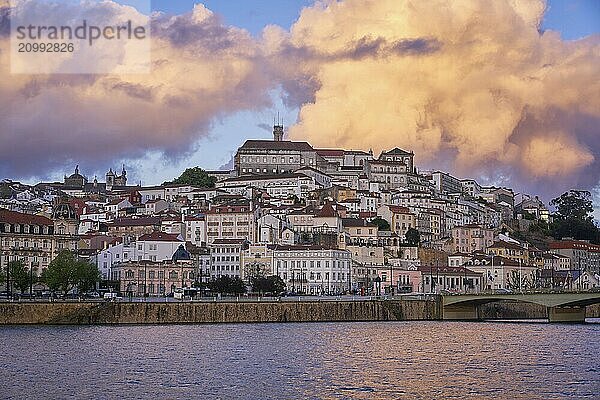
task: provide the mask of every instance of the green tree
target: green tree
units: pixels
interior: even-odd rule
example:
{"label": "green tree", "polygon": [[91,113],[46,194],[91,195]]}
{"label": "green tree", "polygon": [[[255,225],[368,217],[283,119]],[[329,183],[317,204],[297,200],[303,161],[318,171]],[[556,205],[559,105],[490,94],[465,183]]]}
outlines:
{"label": "green tree", "polygon": [[417,246],[420,242],[420,234],[418,230],[414,228],[410,227],[407,231],[405,235],[405,241],[411,246]]}
{"label": "green tree", "polygon": [[379,231],[390,231],[390,225],[388,221],[380,217],[374,218],[371,222],[378,226]]}
{"label": "green tree", "polygon": [[67,250],[63,250],[58,255],[49,265],[47,269],[42,273],[42,281],[53,291],[61,291],[64,295],[68,293],[76,287],[82,292],[91,290],[100,279],[100,274],[96,266],[91,264],[86,261],[77,259],[73,253]]}
{"label": "green tree", "polygon": [[234,277],[232,280],[229,293],[236,294],[242,294],[246,292],[246,286],[240,277]]}
{"label": "green tree", "polygon": [[275,275],[272,275],[267,277],[261,276],[252,278],[252,291],[259,293],[271,293],[276,295],[281,293],[285,291],[285,284],[279,276]]}
{"label": "green tree", "polygon": [[[174,184],[189,185],[211,188],[215,187],[216,178],[208,175],[206,171],[198,167],[194,167],[187,169],[177,178],[170,182]],[[164,182],[167,184],[168,182]]]}
{"label": "green tree", "polygon": [[8,266],[10,273],[10,278],[14,286],[23,294],[29,288],[30,284],[30,277],[27,269],[22,261],[13,261],[8,264]]}
{"label": "green tree", "polygon": [[600,244],[600,229],[590,221],[584,221],[573,218],[562,220],[556,220],[551,225],[551,235],[556,239],[560,239],[568,237],[580,240],[588,240],[595,244]]}
{"label": "green tree", "polygon": [[211,280],[208,284],[209,289],[213,292],[217,293],[236,294],[246,293],[246,287],[243,281],[238,277],[233,278],[226,276],[222,276],[215,279]]}
{"label": "green tree", "polygon": [[570,237],[580,240],[588,240],[596,244],[600,244],[600,229],[593,223],[593,205],[590,192],[586,191],[571,190],[552,200],[550,204],[556,207],[556,211],[553,215],[553,222],[550,227],[550,233],[554,238],[559,239]]}
{"label": "green tree", "polygon": [[593,219],[592,215],[594,210],[590,191],[570,190],[564,193],[559,197],[552,200],[550,204],[556,208],[554,215],[555,219],[565,220],[573,218],[584,221],[592,221]]}
{"label": "green tree", "polygon": [[97,266],[85,261],[78,261],[76,264],[76,271],[75,275],[77,280],[76,285],[79,293],[85,293],[95,289],[96,285],[101,279],[101,274],[97,267]]}

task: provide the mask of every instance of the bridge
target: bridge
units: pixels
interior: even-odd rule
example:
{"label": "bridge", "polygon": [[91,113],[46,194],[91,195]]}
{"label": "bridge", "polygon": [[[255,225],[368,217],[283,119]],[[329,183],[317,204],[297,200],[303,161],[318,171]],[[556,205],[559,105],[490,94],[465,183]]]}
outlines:
{"label": "bridge", "polygon": [[538,304],[547,307],[548,311],[548,318],[550,322],[585,322],[585,309],[587,305],[600,303],[600,292],[578,292],[570,293],[567,292],[563,293],[529,293],[517,294],[513,293],[505,294],[450,295],[442,295],[443,313],[443,319],[448,320],[479,320],[479,306],[487,303],[501,301],[514,301]]}

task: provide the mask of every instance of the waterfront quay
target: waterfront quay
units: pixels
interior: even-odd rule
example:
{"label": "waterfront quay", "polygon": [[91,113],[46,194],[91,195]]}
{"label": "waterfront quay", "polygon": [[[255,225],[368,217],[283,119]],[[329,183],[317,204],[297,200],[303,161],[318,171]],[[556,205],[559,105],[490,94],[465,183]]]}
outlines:
{"label": "waterfront quay", "polygon": [[178,300],[171,298],[145,298],[119,299],[115,301],[90,300],[42,301],[16,301],[0,302],[0,325],[29,324],[166,324],[294,322],[329,322],[430,320],[541,319],[550,318],[550,322],[582,322],[587,318],[600,317],[600,304],[590,304],[584,307],[583,319],[569,321],[562,321],[552,318],[552,309],[542,304],[519,301],[512,298],[503,300],[496,295],[493,299],[465,297],[465,301],[472,305],[476,302],[476,314],[456,315],[455,304],[462,296],[416,295],[401,296],[331,296],[327,297],[305,296],[275,297],[241,297],[206,298],[195,300]]}

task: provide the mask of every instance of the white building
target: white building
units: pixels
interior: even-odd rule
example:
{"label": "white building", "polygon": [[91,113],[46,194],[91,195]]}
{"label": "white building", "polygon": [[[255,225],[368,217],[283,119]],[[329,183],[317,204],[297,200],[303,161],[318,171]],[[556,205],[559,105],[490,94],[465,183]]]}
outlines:
{"label": "white building", "polygon": [[117,264],[133,261],[153,261],[158,262],[170,260],[177,249],[184,241],[181,235],[175,235],[156,231],[149,234],[145,234],[139,237],[137,241],[129,240],[127,237],[111,246],[100,251],[96,257],[96,263],[104,279],[109,279],[112,275],[112,269]]}
{"label": "white building", "polygon": [[247,187],[255,187],[266,191],[271,197],[284,198],[295,196],[299,198],[304,197],[310,192],[321,186],[316,183],[314,178],[301,173],[281,173],[283,174],[260,175],[244,175],[239,177],[229,178],[219,182],[215,185],[219,188],[229,191],[232,189],[244,189]]}
{"label": "white building", "polygon": [[215,239],[209,247],[210,251],[211,278],[214,279],[222,276],[235,277],[240,277],[241,273],[240,268],[242,264],[242,252],[246,246],[247,242],[245,239],[224,239]]}
{"label": "white building", "polygon": [[185,226],[185,232],[184,236],[185,240],[191,242],[199,247],[203,243],[207,243],[206,226],[206,221],[204,216],[197,216],[195,217],[184,217],[183,222]]}
{"label": "white building", "polygon": [[332,249],[319,246],[279,245],[272,246],[273,252],[274,271],[276,275],[280,276],[285,283],[288,291],[296,293],[318,294],[332,294],[343,293],[351,289],[351,275],[350,270],[351,254],[348,250]]}

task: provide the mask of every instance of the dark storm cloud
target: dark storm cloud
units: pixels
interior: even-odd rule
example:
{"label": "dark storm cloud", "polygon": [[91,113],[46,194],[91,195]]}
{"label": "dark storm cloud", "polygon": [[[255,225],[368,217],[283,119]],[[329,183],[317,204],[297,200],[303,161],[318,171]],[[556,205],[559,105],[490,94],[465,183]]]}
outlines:
{"label": "dark storm cloud", "polygon": [[295,45],[289,42],[282,46],[277,55],[286,59],[292,59],[301,60],[305,62],[312,61],[328,62],[350,60],[361,60],[367,58],[373,58],[386,57],[392,55],[411,55],[428,54],[440,50],[441,44],[436,39],[426,38],[408,38],[390,42],[381,37],[372,38],[371,36],[365,36],[355,41],[350,42],[345,48],[330,52],[323,51],[310,46],[301,46]]}

